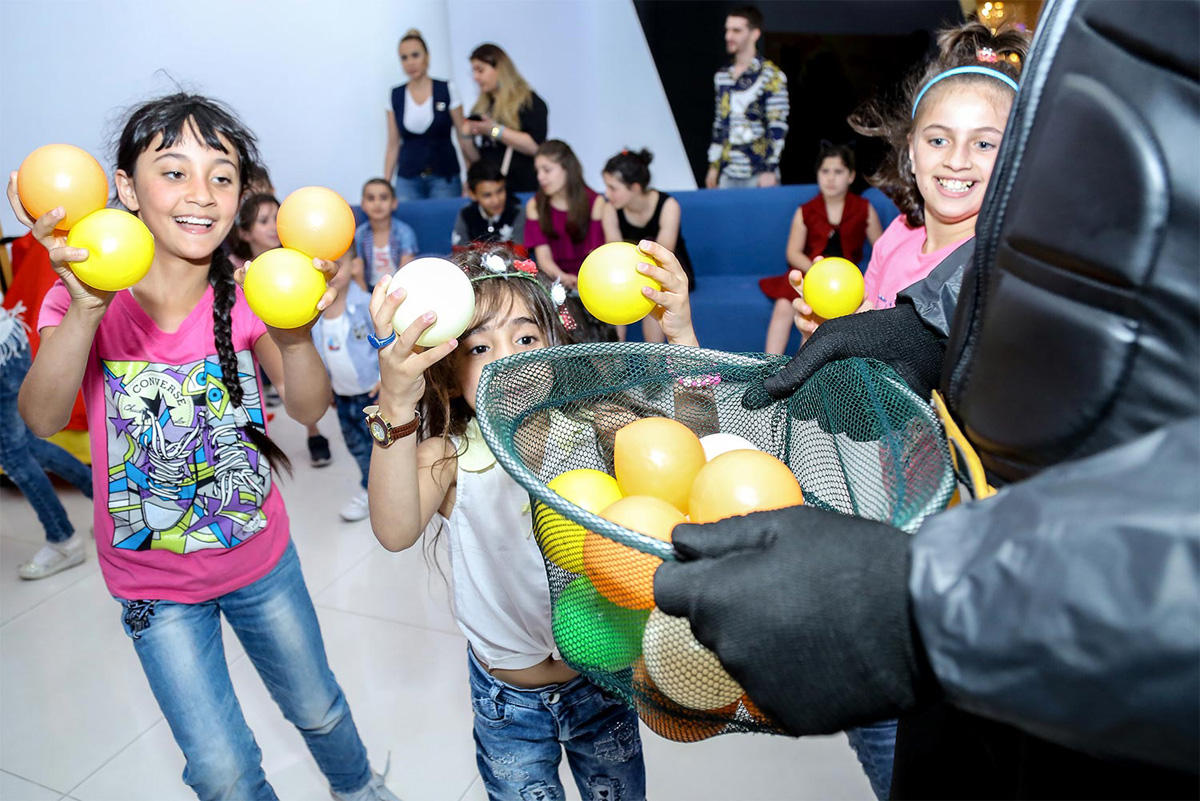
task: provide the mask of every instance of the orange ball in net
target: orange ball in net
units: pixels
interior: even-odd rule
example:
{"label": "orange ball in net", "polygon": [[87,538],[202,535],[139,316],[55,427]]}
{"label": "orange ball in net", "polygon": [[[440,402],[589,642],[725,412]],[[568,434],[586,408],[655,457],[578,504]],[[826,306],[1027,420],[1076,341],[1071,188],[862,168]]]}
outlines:
{"label": "orange ball in net", "polygon": [[617,432],[614,445],[614,471],[617,482],[624,496],[647,495],[660,498],[683,512],[687,512],[689,492],[694,479],[706,460],[704,449],[695,433],[681,422],[663,417],[648,417],[627,424]]}
{"label": "orange ball in net", "polygon": [[803,504],[803,495],[798,482],[788,466],[772,455],[760,451],[734,450],[718,456],[699,470],[691,489],[688,508],[690,523],[705,523],[758,511],[763,511]]}
{"label": "orange ball in net", "polygon": [[[599,592],[611,602],[629,609],[652,609],[654,605],[653,582],[654,574],[662,559],[619,543],[593,532],[587,532],[583,544],[583,564],[585,573]],[[684,515],[673,506],[658,498],[647,496],[628,496],[619,500],[600,512],[600,516],[625,528],[669,543],[674,526],[684,520]]]}
{"label": "orange ball in net", "polygon": [[278,209],[276,221],[278,237],[283,247],[298,251],[308,256],[330,261],[336,260],[352,246],[356,226],[353,212],[344,199],[334,191],[321,186],[309,186],[294,191],[285,199]]}
{"label": "orange ball in net", "polygon": [[636,708],[639,716],[646,726],[660,736],[676,742],[697,742],[721,734],[737,712],[738,702],[716,709],[700,711],[683,707],[671,700],[655,685],[646,668],[643,658],[639,657],[634,664],[633,683]]}

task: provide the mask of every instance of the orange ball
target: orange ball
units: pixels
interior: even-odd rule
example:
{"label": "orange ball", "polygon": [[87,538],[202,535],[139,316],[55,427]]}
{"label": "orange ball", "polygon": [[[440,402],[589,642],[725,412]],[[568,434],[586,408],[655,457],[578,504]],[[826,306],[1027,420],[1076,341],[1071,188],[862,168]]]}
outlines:
{"label": "orange ball", "polygon": [[309,256],[333,262],[349,249],[353,242],[356,225],[352,210],[342,197],[328,188],[317,186],[308,186],[292,192],[279,207],[276,221],[278,237],[283,247],[296,250]]}
{"label": "orange ball", "polygon": [[661,737],[678,742],[697,742],[721,734],[738,711],[738,701],[721,708],[703,711],[682,707],[663,694],[650,677],[643,658],[639,657],[635,663],[633,672],[634,700],[639,717],[645,725]]}
{"label": "orange ball", "polygon": [[57,224],[57,230],[67,231],[86,215],[105,207],[108,193],[108,182],[104,171],[98,161],[83,149],[67,144],[50,144],[35,149],[24,160],[18,169],[17,187],[22,206],[35,220],[56,207],[62,206],[66,216]]}
{"label": "orange ball", "polygon": [[706,461],[704,448],[696,434],[684,424],[668,418],[648,417],[627,424],[616,433],[614,447],[614,473],[623,495],[650,495],[666,501],[682,512],[687,511],[689,494],[694,479]]}
{"label": "orange ball", "polygon": [[716,457],[700,470],[691,489],[689,504],[689,520],[694,523],[705,523],[754,512],[781,508],[803,504],[803,495],[798,482],[787,465],[772,455],[760,451],[734,450]]}
{"label": "orange ball", "polygon": [[[583,564],[585,573],[602,595],[617,605],[632,609],[650,609],[654,608],[653,577],[661,559],[609,539],[592,531],[585,535],[583,546]],[[600,516],[625,528],[669,543],[675,525],[684,521],[684,515],[677,509],[659,498],[644,496],[626,496],[600,512]]]}

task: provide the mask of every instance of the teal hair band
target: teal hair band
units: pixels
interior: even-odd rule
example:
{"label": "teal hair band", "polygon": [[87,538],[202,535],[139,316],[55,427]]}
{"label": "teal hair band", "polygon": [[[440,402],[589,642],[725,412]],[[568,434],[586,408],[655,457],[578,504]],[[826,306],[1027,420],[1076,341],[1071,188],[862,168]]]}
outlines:
{"label": "teal hair band", "polygon": [[929,89],[942,80],[953,76],[967,74],[975,74],[993,78],[1002,82],[1014,91],[1018,91],[1018,84],[1012,78],[997,70],[991,68],[973,65],[967,65],[950,69],[938,74],[927,82],[917,95],[912,108],[912,118],[916,119],[915,114],[920,102]]}

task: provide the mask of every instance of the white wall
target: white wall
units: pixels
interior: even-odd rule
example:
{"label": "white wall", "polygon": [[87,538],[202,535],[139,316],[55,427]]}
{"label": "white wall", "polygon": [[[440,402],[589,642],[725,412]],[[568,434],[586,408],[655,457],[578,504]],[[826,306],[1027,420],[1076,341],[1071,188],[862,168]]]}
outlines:
{"label": "white wall", "polygon": [[[601,190],[599,171],[606,158],[625,146],[648,146],[655,152],[654,183],[666,189],[696,186],[630,0],[362,0],[346,4],[305,0],[208,0],[200,5],[116,0],[0,0],[0,30],[4,39],[4,66],[0,73],[0,167],[7,176],[35,146],[66,141],[86,148],[111,169],[111,138],[124,110],[144,98],[174,90],[172,79],[187,89],[215,96],[230,104],[256,134],[280,195],[305,184],[325,184],[356,202],[363,181],[382,172],[388,90],[404,80],[394,49],[400,34],[410,27],[420,28],[430,48],[432,75],[453,77],[468,108],[476,94],[466,57],[476,44],[492,40],[505,48],[550,108],[550,134],[570,141],[581,157],[589,184]],[[0,219],[6,233],[19,233],[15,218],[4,202]]]}

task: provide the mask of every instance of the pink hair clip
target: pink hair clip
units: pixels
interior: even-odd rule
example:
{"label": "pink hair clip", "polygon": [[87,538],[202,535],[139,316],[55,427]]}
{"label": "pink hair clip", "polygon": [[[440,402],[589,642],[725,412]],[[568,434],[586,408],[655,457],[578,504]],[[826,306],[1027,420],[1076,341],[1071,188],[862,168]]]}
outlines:
{"label": "pink hair clip", "polygon": [[717,386],[721,381],[721,377],[717,374],[706,374],[698,376],[684,376],[677,379],[677,383],[682,387],[692,389],[711,388]]}
{"label": "pink hair clip", "polygon": [[513,260],[513,266],[515,269],[528,274],[537,274],[537,267],[535,262],[530,259],[524,259],[522,260]]}
{"label": "pink hair clip", "polygon": [[558,314],[563,327],[568,331],[573,331],[577,329],[577,324],[570,312],[565,305],[559,307]]}
{"label": "pink hair clip", "polygon": [[995,63],[1000,59],[992,48],[984,47],[986,48],[979,48],[976,55],[978,62]]}

